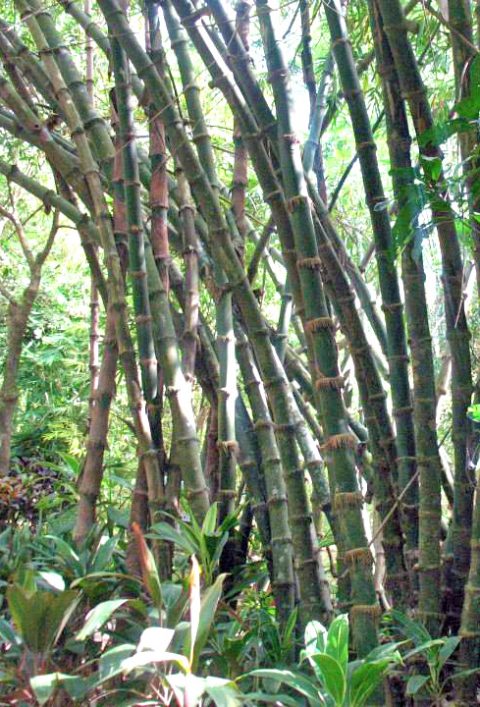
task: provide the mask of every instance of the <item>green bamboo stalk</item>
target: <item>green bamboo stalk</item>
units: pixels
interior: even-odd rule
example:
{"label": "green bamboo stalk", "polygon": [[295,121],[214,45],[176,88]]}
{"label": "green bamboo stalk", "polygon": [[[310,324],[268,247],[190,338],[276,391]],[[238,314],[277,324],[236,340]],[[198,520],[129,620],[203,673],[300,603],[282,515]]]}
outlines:
{"label": "green bamboo stalk", "polygon": [[103,461],[107,440],[111,403],[115,393],[115,376],[117,368],[118,350],[115,334],[115,321],[114,312],[111,307],[107,313],[107,318],[105,327],[104,350],[100,367],[97,386],[93,394],[95,404],[92,408],[85,458],[77,484],[79,496],[76,513],[76,520],[73,535],[76,544],[82,544],[95,522],[96,514],[96,506],[99,495],[103,473]]}
{"label": "green bamboo stalk", "polygon": [[477,673],[480,649],[480,518],[480,477],[477,471],[476,478],[476,487],[474,505],[471,544],[471,560],[468,578],[465,588],[465,596],[459,633],[461,640],[459,655],[459,659],[462,669],[475,671],[471,674],[465,676],[460,680],[459,695],[459,705],[466,707],[475,703],[477,692]]}
{"label": "green bamboo stalk", "polygon": [[144,237],[137,156],[136,152],[135,131],[131,107],[131,96],[128,65],[122,49],[114,39],[112,39],[112,62],[115,80],[116,99],[119,119],[119,135],[121,148],[125,194],[126,217],[129,237],[129,273],[132,285],[133,298],[140,366],[142,375],[142,386],[147,404],[151,404],[157,395],[157,364],[153,342],[152,321],[149,304],[144,247]]}
{"label": "green bamboo stalk", "polygon": [[209,227],[207,244],[226,274],[246,323],[249,338],[252,343],[267,388],[277,427],[278,441],[285,473],[292,479],[295,492],[288,498],[294,519],[295,545],[298,550],[299,576],[304,619],[325,614],[326,605],[315,556],[315,540],[312,530],[311,518],[306,511],[308,507],[303,482],[297,489],[296,478],[300,466],[294,433],[290,424],[290,412],[292,400],[284,371],[270,343],[268,331],[255,298],[232,243],[229,230],[217,197],[199,163],[195,152],[189,142],[169,91],[133,34],[124,15],[115,0],[98,0],[102,11],[108,16],[116,35],[151,92],[158,110],[163,111],[167,133],[189,180],[193,195],[200,207]]}
{"label": "green bamboo stalk", "polygon": [[[48,10],[42,5],[41,0],[28,0],[25,7],[34,13],[35,20],[44,37],[47,48],[55,52],[55,59],[66,86],[75,100],[75,104],[87,135],[91,137],[93,154],[98,161],[102,171],[110,177],[113,163],[114,151],[113,144],[105,122],[92,105],[85,82],[80,72],[76,66],[56,27]],[[27,18],[27,24],[31,25]]]}
{"label": "green bamboo stalk", "polygon": [[[139,383],[134,350],[129,328],[128,316],[122,272],[100,178],[98,166],[93,158],[81,119],[71,98],[70,92],[64,81],[49,47],[36,19],[23,0],[19,0],[18,7],[22,15],[26,20],[37,47],[42,54],[43,61],[70,130],[78,152],[82,172],[91,194],[97,227],[100,232],[109,276],[108,286],[109,304],[116,311],[116,336],[119,348],[119,356],[125,371],[128,397],[134,418],[135,428],[141,452],[144,458],[149,490],[149,502],[152,506],[153,515],[159,494],[158,490],[159,474],[157,459],[153,452],[144,401]],[[30,121],[31,127],[40,125],[32,115]],[[46,130],[41,124],[36,130]]]}
{"label": "green bamboo stalk", "polygon": [[[446,328],[452,356],[452,437],[454,446],[455,468],[454,508],[451,528],[454,572],[452,576],[453,585],[452,610],[459,622],[463,596],[463,588],[468,572],[470,552],[469,541],[471,530],[473,489],[468,477],[466,450],[468,433],[466,414],[472,391],[469,333],[465,314],[462,293],[463,287],[463,267],[458,237],[456,232],[454,216],[449,205],[443,172],[432,187],[439,190],[442,197],[441,211],[432,203],[432,213],[439,239],[442,261],[442,275],[444,291]],[[385,31],[391,48],[403,95],[409,106],[421,153],[428,158],[442,159],[439,148],[431,142],[427,142],[420,136],[434,124],[426,92],[406,30],[402,8],[398,0],[379,0],[379,7],[383,18]]]}
{"label": "green bamboo stalk", "polygon": [[[218,395],[218,436],[220,484],[219,491],[219,516],[221,520],[234,511],[236,473],[236,459],[238,448],[235,435],[235,410],[236,388],[235,344],[233,330],[232,303],[232,294],[222,269],[214,265],[214,275],[216,282],[216,307],[217,351],[220,368],[220,375]],[[168,0],[164,0],[161,4],[174,51],[177,57],[189,115],[192,125],[192,136],[202,165],[213,189],[219,189],[220,185],[217,175],[213,150],[204,116],[194,69],[190,59],[186,38]],[[234,567],[234,543],[227,543],[221,564],[223,570],[228,572]]]}
{"label": "green bamboo stalk", "polygon": [[[393,261],[393,242],[388,211],[385,207],[385,197],[377,158],[375,145],[363,93],[361,89],[347,32],[343,9],[340,0],[323,0],[333,45],[333,51],[344,93],[348,105],[361,168],[365,193],[374,235],[378,274],[387,331],[387,344],[392,400],[397,433],[399,487],[403,490],[415,475],[415,446],[408,372],[408,355],[398,277]],[[412,483],[403,500],[404,528],[410,565],[414,563],[414,555],[418,541],[418,483]]]}
{"label": "green bamboo stalk", "polygon": [[285,626],[294,607],[295,597],[295,588],[292,543],[292,535],[290,530],[287,500],[287,491],[283,478],[282,466],[273,426],[264,390],[247,337],[238,327],[236,333],[237,342],[236,351],[245,389],[255,420],[254,426],[261,453],[266,487],[267,503],[271,532],[271,546],[273,570],[272,587],[274,592],[280,625]]}
{"label": "green bamboo stalk", "polygon": [[[448,0],[448,10],[451,42],[457,99],[468,99],[471,95],[471,88],[470,73],[468,68],[478,52],[474,44],[473,27],[473,19],[471,5],[468,0]],[[478,199],[474,192],[475,176],[474,171],[477,165],[474,152],[478,137],[475,130],[469,130],[459,134],[458,139],[469,205],[469,218],[472,231],[473,247],[472,251],[476,274],[477,290],[480,294],[480,227],[475,216],[479,206]]]}
{"label": "green bamboo stalk", "polygon": [[[402,271],[413,372],[413,397],[415,432],[420,491],[419,498],[419,590],[418,613],[433,637],[437,635],[441,625],[441,566],[440,543],[441,513],[441,461],[439,456],[435,417],[436,402],[434,368],[425,286],[425,276],[422,256],[415,253],[415,233],[413,233],[402,254]],[[410,137],[407,118],[391,51],[383,29],[383,22],[374,0],[370,0],[369,5],[377,55],[377,65],[381,71],[389,150],[394,192],[400,213],[408,213],[407,221],[415,226],[417,217],[411,196],[415,189],[411,176],[413,172],[410,154]]]}
{"label": "green bamboo stalk", "polygon": [[337,352],[333,329],[333,321],[328,312],[319,268],[321,263],[318,253],[316,238],[298,146],[291,121],[292,103],[287,69],[274,33],[268,0],[257,0],[256,4],[265,54],[277,112],[279,151],[285,194],[291,215],[292,226],[298,257],[297,263],[305,306],[305,332],[311,337],[318,369],[316,384],[320,406],[318,411],[323,421],[326,442],[324,448],[328,461],[332,494],[336,508],[342,510],[341,519],[347,558],[350,564],[353,633],[355,644],[360,655],[366,654],[377,643],[376,620],[378,608],[372,578],[372,557],[367,545],[361,512],[362,497],[357,484],[353,451],[354,438],[349,433],[341,391],[343,383],[338,369]]}

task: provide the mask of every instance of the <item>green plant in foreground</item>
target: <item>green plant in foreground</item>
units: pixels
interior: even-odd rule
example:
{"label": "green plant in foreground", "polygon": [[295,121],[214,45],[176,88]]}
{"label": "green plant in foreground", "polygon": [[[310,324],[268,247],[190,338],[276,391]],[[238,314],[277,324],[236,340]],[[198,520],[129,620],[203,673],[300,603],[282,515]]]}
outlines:
{"label": "green plant in foreground", "polygon": [[[405,661],[415,658],[424,657],[426,672],[411,674],[406,684],[406,693],[411,696],[428,697],[432,705],[440,705],[449,681],[458,679],[477,672],[480,668],[471,670],[454,670],[452,657],[460,643],[461,638],[457,636],[442,637],[434,639],[421,623],[412,619],[398,611],[392,610],[391,615],[397,627],[409,641],[413,642],[414,647],[403,656]],[[452,667],[447,676],[445,674],[445,669],[448,665]]]}
{"label": "green plant in foreground", "polygon": [[[277,690],[282,684],[302,696],[302,702],[312,707],[367,707],[371,696],[381,684],[389,669],[396,663],[401,661],[397,643],[390,643],[376,648],[361,660],[349,661],[349,624],[348,615],[343,614],[334,619],[328,630],[320,623],[316,621],[309,622],[305,630],[305,648],[301,653],[298,670],[261,669],[252,671],[243,677],[257,677],[263,679],[265,687],[274,685]],[[246,695],[259,704],[263,702],[294,706],[299,704],[299,698],[279,693],[271,694],[257,692]],[[313,676],[301,671],[302,665],[308,662],[313,671]]]}

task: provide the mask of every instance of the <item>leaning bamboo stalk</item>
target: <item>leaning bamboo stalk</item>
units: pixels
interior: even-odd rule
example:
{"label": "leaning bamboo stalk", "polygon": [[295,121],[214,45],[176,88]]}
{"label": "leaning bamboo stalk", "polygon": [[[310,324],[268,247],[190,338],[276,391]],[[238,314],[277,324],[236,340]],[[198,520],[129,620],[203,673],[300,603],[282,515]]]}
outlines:
{"label": "leaning bamboo stalk", "polygon": [[[109,303],[116,311],[116,335],[119,348],[119,356],[124,368],[128,395],[140,449],[144,459],[149,488],[149,501],[154,509],[157,503],[159,474],[157,460],[153,452],[144,401],[139,383],[135,353],[129,327],[127,306],[122,272],[109,215],[101,183],[98,166],[92,156],[82,122],[53,56],[53,51],[49,46],[34,16],[23,2],[19,0],[18,5],[20,11],[25,18],[38,49],[42,52],[43,60],[76,146],[83,174],[90,191],[98,230],[101,235],[109,278]],[[38,121],[31,119],[31,127],[38,126]],[[41,125],[35,129],[44,130]]]}
{"label": "leaning bamboo stalk", "polygon": [[[332,40],[332,48],[350,115],[361,169],[365,193],[374,235],[378,274],[387,331],[387,346],[393,408],[397,433],[398,463],[398,477],[400,490],[405,488],[415,474],[415,446],[408,372],[408,355],[403,317],[403,310],[397,273],[392,261],[393,255],[393,241],[388,211],[385,207],[385,197],[368,112],[356,70],[351,45],[349,41],[341,0],[325,0],[324,6]],[[417,514],[418,484],[412,483],[403,503],[404,527],[406,538],[406,544],[411,566],[418,541],[418,518]]]}
{"label": "leaning bamboo stalk", "polygon": [[[388,511],[393,504],[388,500],[392,495],[391,478],[389,481],[390,468],[395,468],[396,462],[395,446],[388,414],[385,404],[385,395],[376,371],[375,364],[371,362],[370,349],[356,311],[348,283],[343,284],[344,271],[334,256],[330,246],[325,253],[332,253],[332,257],[328,259],[335,273],[335,289],[342,293],[339,297],[346,312],[345,322],[352,321],[355,326],[348,328],[353,346],[359,362],[359,371],[365,370],[367,388],[371,393],[371,402],[376,411],[374,415],[367,412],[375,431],[376,419],[380,420],[382,444],[379,448],[380,459],[385,457],[381,447],[384,443],[388,460],[377,465],[385,479],[384,483],[385,493],[380,504]],[[181,12],[190,35],[214,79],[224,93],[233,110],[241,116],[251,156],[267,200],[271,204],[274,215],[282,218],[284,203],[281,198],[274,200],[269,197],[278,187],[263,149],[258,140],[252,139],[252,135],[257,133],[255,123],[228,83],[226,76],[220,75],[217,65],[202,39],[193,22],[187,21],[188,5],[185,1],[174,0]],[[391,567],[392,587],[398,592],[397,596],[405,596],[405,572],[402,559],[401,535],[396,530],[399,521],[394,517],[390,536],[392,543],[388,556],[394,562]],[[293,240],[290,229],[282,229],[278,232],[283,234],[282,246],[289,254],[293,252]],[[293,271],[298,281],[298,272],[295,266]],[[328,215],[323,207],[323,213],[328,223]],[[297,310],[302,306],[297,304]]]}
{"label": "leaning bamboo stalk", "polygon": [[[418,564],[419,582],[418,614],[433,636],[439,633],[441,619],[441,562],[440,543],[441,511],[441,467],[435,421],[436,405],[434,366],[425,287],[425,275],[422,256],[416,255],[414,249],[415,237],[413,233],[402,254],[402,272],[413,373],[413,399],[417,464],[419,475],[419,556]],[[409,210],[408,221],[414,229],[416,225],[416,214],[409,197],[415,187],[410,176],[413,172],[410,155],[411,142],[406,114],[397,75],[377,5],[371,0],[370,9],[377,56],[377,65],[381,70],[388,142],[394,192],[400,213]]]}
{"label": "leaning bamboo stalk", "polygon": [[92,408],[85,458],[78,482],[79,498],[76,513],[76,520],[73,536],[77,544],[81,544],[94,524],[96,516],[96,506],[99,495],[103,473],[103,463],[108,434],[110,410],[115,391],[115,377],[117,368],[118,352],[115,333],[115,314],[112,307],[107,312],[107,316],[105,328],[104,349],[96,388],[93,394],[95,403]]}
{"label": "leaning bamboo stalk", "polygon": [[[463,596],[463,585],[467,577],[470,557],[469,542],[471,526],[473,489],[468,477],[467,448],[468,431],[466,414],[472,391],[471,366],[468,329],[463,302],[463,268],[460,247],[455,225],[455,218],[450,206],[443,170],[432,187],[441,193],[441,210],[435,204],[431,205],[433,218],[437,231],[441,250],[446,328],[452,357],[452,418],[455,467],[454,506],[451,527],[454,562],[452,610],[459,622]],[[422,134],[434,125],[427,95],[407,33],[402,8],[398,0],[379,0],[378,4],[383,18],[385,31],[391,48],[403,95],[409,106],[421,154],[428,158],[443,159],[438,146],[423,139]]]}
{"label": "leaning bamboo stalk", "polygon": [[[217,197],[199,164],[197,156],[190,143],[167,88],[133,34],[123,13],[114,0],[99,0],[100,8],[109,19],[116,34],[136,68],[139,75],[148,86],[159,110],[163,111],[167,132],[188,177],[193,194],[200,206],[208,224],[207,243],[227,275],[238,305],[244,316],[248,331],[268,392],[274,413],[280,450],[285,472],[294,478],[299,467],[299,459],[289,415],[292,402],[285,373],[269,341],[269,333],[243,269],[231,241],[230,233]],[[306,619],[323,614],[326,608],[323,591],[318,574],[318,567],[314,559],[315,540],[312,532],[311,519],[305,512],[307,506],[304,485],[296,496],[291,499],[291,506],[301,511],[295,519],[294,527],[300,554],[309,562],[300,562],[299,570],[303,615]]]}
{"label": "leaning bamboo stalk", "polygon": [[471,542],[471,560],[468,578],[465,588],[465,598],[462,613],[459,635],[461,639],[459,658],[462,669],[471,670],[471,674],[465,675],[460,682],[459,694],[460,699],[459,704],[466,707],[476,702],[477,692],[477,681],[478,659],[480,644],[480,516],[480,478],[477,471]]}
{"label": "leaning bamboo stalk", "polygon": [[[235,433],[235,409],[236,389],[235,344],[233,331],[232,296],[222,269],[214,263],[217,340],[217,349],[220,371],[218,394],[218,438],[217,442],[219,453],[219,516],[221,521],[234,511],[236,473],[236,460],[238,448]],[[167,27],[178,62],[188,110],[189,117],[192,123],[192,137],[198,151],[198,156],[213,189],[219,189],[220,185],[217,174],[212,146],[200,99],[199,90],[182,28],[174,14],[170,2],[164,1],[162,5]],[[228,572],[234,567],[234,544],[229,540],[222,555],[221,564],[222,569]]]}
{"label": "leaning bamboo stalk", "polygon": [[334,503],[338,511],[342,510],[341,529],[350,566],[353,636],[359,655],[366,654],[377,642],[376,624],[378,607],[371,574],[372,559],[365,535],[361,513],[362,499],[357,483],[353,453],[353,437],[349,434],[341,390],[343,383],[338,367],[337,352],[332,321],[327,308],[320,272],[321,261],[318,255],[317,243],[299,149],[291,120],[292,101],[287,68],[274,33],[268,0],[256,0],[264,51],[277,112],[279,151],[285,194],[290,212],[295,243],[299,257],[297,262],[305,306],[305,318],[304,327],[307,337],[311,337],[318,369],[316,384],[320,404],[318,412],[323,419],[325,438],[324,451],[328,461]]}
{"label": "leaning bamboo stalk", "polygon": [[85,82],[63,41],[48,10],[42,5],[41,0],[26,0],[24,14],[30,27],[33,25],[28,20],[29,9],[33,14],[35,21],[44,38],[46,49],[54,51],[56,64],[67,88],[75,101],[75,105],[80,117],[86,133],[91,139],[93,155],[98,162],[102,171],[110,178],[113,164],[114,152],[113,144],[105,121],[94,108],[90,99]]}
{"label": "leaning bamboo stalk", "polygon": [[281,461],[274,432],[274,425],[271,419],[261,379],[258,373],[247,337],[241,330],[237,329],[237,341],[236,350],[240,368],[244,382],[245,390],[255,418],[254,426],[259,446],[261,450],[267,497],[267,503],[271,532],[271,545],[273,569],[272,588],[274,592],[280,625],[285,625],[294,607],[295,589],[292,543],[287,504],[287,490],[284,482]]}

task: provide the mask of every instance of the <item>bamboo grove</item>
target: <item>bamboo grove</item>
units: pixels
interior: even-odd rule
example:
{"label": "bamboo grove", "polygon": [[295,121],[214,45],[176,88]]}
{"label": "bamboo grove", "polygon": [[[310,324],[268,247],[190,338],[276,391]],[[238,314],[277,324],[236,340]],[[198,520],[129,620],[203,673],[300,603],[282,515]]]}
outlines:
{"label": "bamboo grove", "polygon": [[[9,475],[22,347],[41,276],[61,220],[76,230],[91,276],[90,389],[87,433],[79,478],[74,540],[80,546],[97,521],[113,399],[120,384],[128,397],[130,442],[138,458],[129,524],[146,532],[166,516],[174,526],[183,496],[198,523],[216,501],[221,523],[239,509],[247,540],[233,528],[220,556],[220,571],[232,577],[247,560],[248,534],[254,526],[268,569],[277,622],[284,628],[297,607],[299,628],[314,619],[328,624],[339,610],[349,611],[354,652],[361,658],[377,646],[381,615],[393,607],[418,618],[434,637],[459,634],[458,661],[467,672],[456,684],[458,704],[474,705],[480,642],[480,496],[476,493],[478,362],[477,332],[480,247],[477,169],[480,84],[478,4],[465,0],[437,3],[394,0],[292,2],[280,7],[271,0],[204,0],[100,0],[83,4],[69,0],[13,0],[7,19],[0,19],[0,170],[6,188],[25,190],[52,218],[40,252],[32,252],[19,215],[1,206],[20,243],[30,273],[28,285],[18,299],[1,283],[0,294],[8,304],[7,343],[0,399],[0,474]],[[359,259],[341,223],[342,185],[357,169],[363,228],[371,244]],[[341,111],[352,150],[337,189],[328,176],[325,140]],[[452,77],[443,106],[429,83],[431,59],[437,44],[448,47]],[[228,159],[217,146],[212,108],[206,111],[208,91],[231,120]],[[440,272],[442,300],[433,316],[424,254],[427,244]],[[162,579],[172,575],[172,546],[155,540],[151,546]],[[142,573],[133,539],[127,557],[131,573]],[[378,119],[372,116],[369,81],[374,83],[379,106]],[[420,23],[427,23],[431,37],[422,48],[417,40]],[[309,116],[307,137],[298,122],[298,101]],[[267,308],[262,300],[267,282],[277,304]],[[200,395],[207,414],[200,420],[195,409]],[[64,38],[65,26],[79,39],[71,45]],[[327,553],[324,540],[330,529],[334,540]],[[294,26],[299,46],[288,38]]]}

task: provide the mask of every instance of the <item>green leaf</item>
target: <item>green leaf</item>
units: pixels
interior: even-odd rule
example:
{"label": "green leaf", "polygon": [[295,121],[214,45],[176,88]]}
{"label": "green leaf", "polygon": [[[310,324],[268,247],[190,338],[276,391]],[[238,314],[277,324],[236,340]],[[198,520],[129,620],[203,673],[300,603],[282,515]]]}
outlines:
{"label": "green leaf", "polygon": [[202,532],[208,535],[212,535],[215,533],[216,529],[218,513],[218,505],[215,501],[209,508],[204,518],[202,525]]}
{"label": "green leaf", "polygon": [[345,675],[339,662],[334,658],[327,654],[318,653],[312,655],[310,658],[318,668],[321,673],[324,686],[327,691],[334,701],[336,706],[342,707],[346,692],[346,680]]}
{"label": "green leaf", "polygon": [[[202,651],[208,639],[212,626],[218,604],[222,593],[223,583],[226,576],[227,575],[223,574],[218,577],[213,585],[206,590],[201,600],[199,621],[193,650],[192,671],[195,672]],[[190,653],[190,645],[185,652],[188,656]]]}
{"label": "green leaf", "polygon": [[138,646],[138,651],[147,650],[157,651],[161,652],[166,650],[169,646],[173,638],[174,632],[175,630],[161,627],[149,627],[142,632]]}
{"label": "green leaf", "polygon": [[217,707],[240,707],[244,704],[242,696],[237,686],[232,681],[213,676],[208,676],[205,680],[205,691],[214,702]]}
{"label": "green leaf", "polygon": [[320,622],[313,620],[308,623],[305,629],[304,640],[307,654],[314,652],[325,652],[325,648],[328,634],[327,630]]}
{"label": "green leaf", "polygon": [[419,675],[415,675],[410,677],[407,683],[406,688],[406,695],[414,695],[430,680],[429,676]]}
{"label": "green leaf", "polygon": [[346,675],[348,661],[349,639],[349,623],[348,614],[341,614],[333,620],[328,630],[325,652],[337,661],[341,668],[344,675]]}
{"label": "green leaf", "polygon": [[48,674],[38,675],[30,678],[30,684],[37,700],[40,706],[44,705],[48,701],[55,691],[60,686],[62,678],[70,676],[57,672]]}
{"label": "green leaf", "polygon": [[459,645],[461,638],[457,636],[452,636],[445,639],[444,645],[442,646],[438,652],[439,662],[439,668],[442,668]]}
{"label": "green leaf", "polygon": [[70,590],[56,594],[50,592],[38,591],[34,593],[27,592],[18,585],[13,585],[7,589],[6,593],[8,604],[14,623],[27,646],[34,652],[45,652],[55,643],[79,600],[77,592]]}
{"label": "green leaf", "polygon": [[197,547],[195,543],[192,543],[190,539],[176,530],[169,524],[165,522],[162,522],[152,525],[150,534],[146,537],[158,538],[172,543],[183,549],[188,555],[197,553]]}
{"label": "green leaf", "polygon": [[77,633],[74,640],[80,641],[84,641],[100,628],[111,617],[114,612],[129,600],[124,598],[125,599],[111,600],[103,602],[94,607],[87,615],[84,625]]}
{"label": "green leaf", "polygon": [[148,651],[138,652],[134,655],[122,661],[122,668],[124,672],[129,672],[137,668],[147,666],[145,665],[166,662],[176,662],[185,672],[189,672],[190,667],[188,659],[184,656],[179,654],[166,651]]}
{"label": "green leaf", "polygon": [[379,686],[392,661],[386,657],[386,659],[371,663],[364,663],[357,668],[353,673],[350,682],[350,707],[361,707],[368,706],[367,701],[372,694]]}
{"label": "green leaf", "polygon": [[287,685],[306,698],[310,701],[311,707],[322,707],[325,703],[315,683],[309,678],[298,672],[294,672],[289,670],[271,669],[257,669],[250,672],[246,675],[241,677],[260,677],[278,682],[278,683]]}

